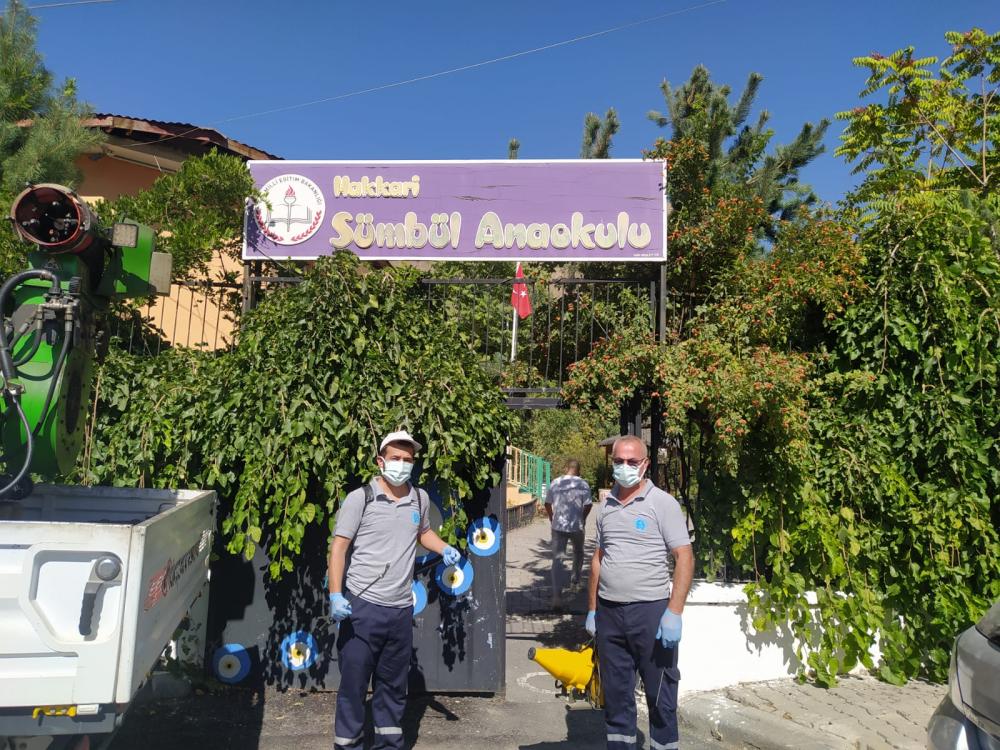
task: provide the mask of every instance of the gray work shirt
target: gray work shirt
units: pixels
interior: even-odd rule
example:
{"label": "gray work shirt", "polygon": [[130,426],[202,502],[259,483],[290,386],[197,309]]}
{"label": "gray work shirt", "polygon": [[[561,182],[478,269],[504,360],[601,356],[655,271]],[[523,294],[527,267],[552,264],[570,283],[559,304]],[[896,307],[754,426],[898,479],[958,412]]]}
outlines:
{"label": "gray work shirt", "polygon": [[597,545],[604,553],[601,563],[598,595],[605,600],[623,603],[660,600],[669,598],[673,565],[671,550],[690,544],[687,523],[677,499],[645,479],[644,487],[624,506],[616,498],[621,489],[617,484],[608,496],[597,520]]}
{"label": "gray work shirt", "polygon": [[546,494],[545,503],[552,505],[552,517],[551,526],[553,530],[563,532],[578,532],[584,529],[584,507],[592,504],[591,489],[588,483],[579,476],[571,475],[563,475],[555,480],[550,484]]}
{"label": "gray work shirt", "polygon": [[[339,507],[334,535],[354,540],[346,575],[346,588],[367,601],[383,606],[400,608],[412,605],[412,587],[417,536],[429,529],[428,512],[429,499],[426,494],[418,501],[418,491],[411,483],[408,495],[397,501],[384,493],[374,478],[370,484],[374,493],[374,500],[365,508],[364,487],[349,492]],[[376,581],[385,568],[387,562],[390,568]]]}

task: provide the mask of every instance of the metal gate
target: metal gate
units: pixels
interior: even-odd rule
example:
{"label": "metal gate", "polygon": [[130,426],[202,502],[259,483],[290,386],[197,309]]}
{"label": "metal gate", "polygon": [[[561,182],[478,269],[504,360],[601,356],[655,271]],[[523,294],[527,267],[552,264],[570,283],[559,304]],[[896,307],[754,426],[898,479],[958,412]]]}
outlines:
{"label": "metal gate", "polygon": [[[509,380],[501,385],[508,392],[532,394],[559,392],[567,377],[569,365],[587,357],[597,342],[627,327],[638,327],[653,333],[657,308],[657,283],[653,282],[613,279],[556,278],[546,280],[495,278],[430,279],[423,279],[429,308],[438,310],[457,323],[487,367],[504,374]],[[531,314],[521,320],[515,332],[511,293],[515,284],[524,284],[531,304]],[[521,401],[510,405],[522,409]],[[543,402],[537,405],[541,408],[552,405]]]}

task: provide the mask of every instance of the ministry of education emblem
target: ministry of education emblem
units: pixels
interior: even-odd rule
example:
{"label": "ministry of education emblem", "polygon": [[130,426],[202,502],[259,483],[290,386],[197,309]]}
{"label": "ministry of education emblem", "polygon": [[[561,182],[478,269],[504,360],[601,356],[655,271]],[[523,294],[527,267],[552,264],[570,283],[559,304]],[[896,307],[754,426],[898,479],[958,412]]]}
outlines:
{"label": "ministry of education emblem", "polygon": [[308,239],[319,230],[325,211],[325,199],[320,189],[312,180],[298,174],[284,174],[269,181],[260,189],[266,201],[258,202],[254,210],[255,220],[262,234],[281,246],[298,244]]}

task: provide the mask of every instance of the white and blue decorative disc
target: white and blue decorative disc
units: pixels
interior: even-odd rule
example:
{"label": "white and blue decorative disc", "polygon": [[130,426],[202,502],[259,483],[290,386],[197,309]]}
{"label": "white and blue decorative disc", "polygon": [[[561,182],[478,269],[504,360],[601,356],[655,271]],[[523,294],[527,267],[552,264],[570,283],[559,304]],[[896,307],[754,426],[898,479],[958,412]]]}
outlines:
{"label": "white and blue decorative disc", "polygon": [[246,648],[239,644],[225,644],[214,651],[212,662],[213,672],[219,680],[228,684],[237,684],[249,675],[251,667],[251,660]]}
{"label": "white and blue decorative disc", "polygon": [[422,583],[418,581],[414,581],[412,585],[413,615],[419,615],[426,607],[428,600],[428,594],[426,589]]}
{"label": "white and blue decorative disc", "polygon": [[304,631],[295,631],[284,638],[281,644],[281,660],[286,669],[293,671],[299,671],[307,669],[314,664],[317,658],[318,650],[316,642],[312,635]]}
{"label": "white and blue decorative disc", "polygon": [[437,565],[435,577],[437,584],[443,593],[455,596],[462,594],[469,590],[473,582],[474,574],[470,559],[464,558],[454,565],[446,566],[443,562]]}
{"label": "white and blue decorative disc", "polygon": [[472,522],[467,533],[468,550],[473,554],[484,557],[492,555],[499,551],[501,542],[502,533],[499,521],[492,517],[483,517]]}

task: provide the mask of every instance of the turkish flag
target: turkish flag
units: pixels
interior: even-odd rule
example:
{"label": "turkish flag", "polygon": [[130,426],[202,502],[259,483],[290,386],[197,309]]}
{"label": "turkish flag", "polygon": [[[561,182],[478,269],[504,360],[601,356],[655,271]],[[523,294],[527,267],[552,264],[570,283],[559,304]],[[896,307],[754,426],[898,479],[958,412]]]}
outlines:
{"label": "turkish flag", "polygon": [[[523,319],[529,316],[532,312],[532,308],[527,285],[522,282],[515,282],[511,295],[511,303],[520,318]],[[524,277],[520,261],[518,262],[515,275],[517,279],[523,279]]]}

